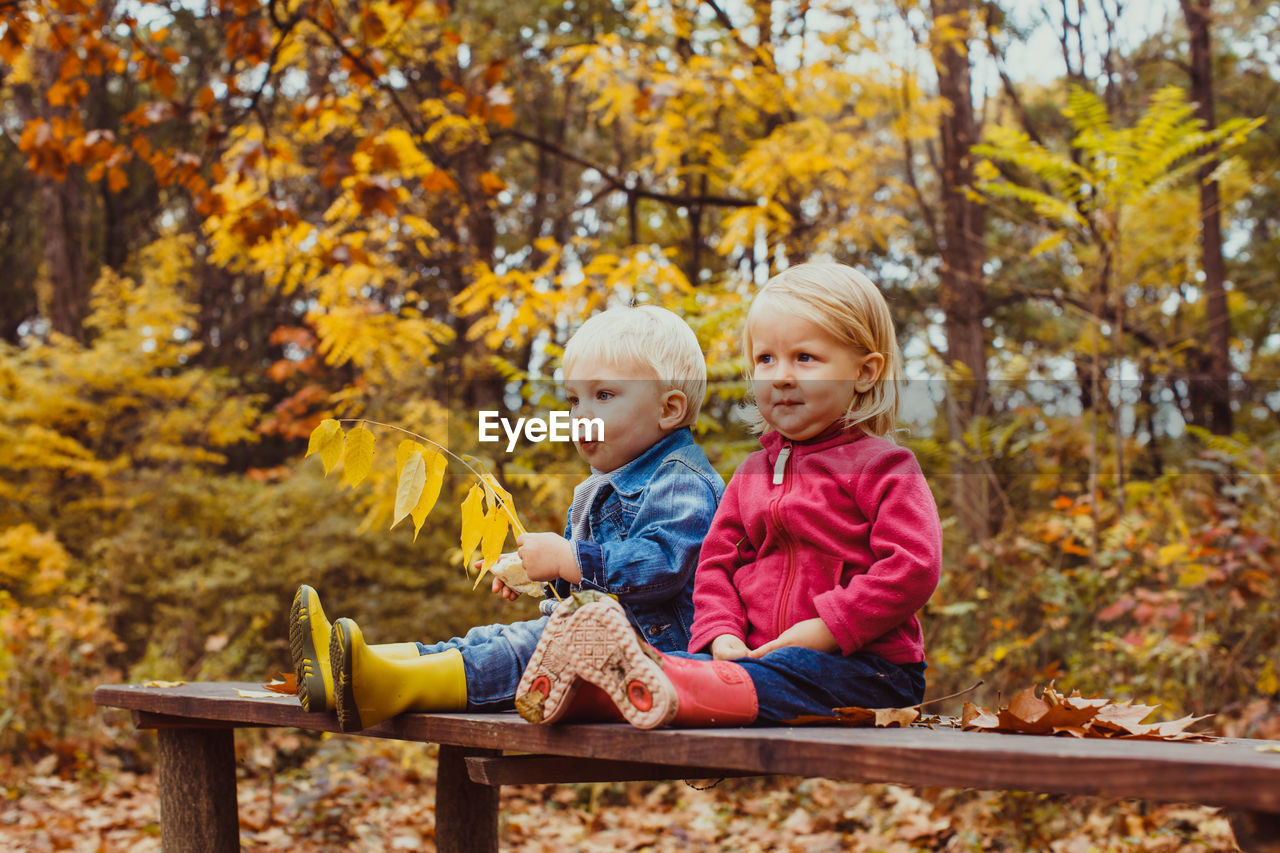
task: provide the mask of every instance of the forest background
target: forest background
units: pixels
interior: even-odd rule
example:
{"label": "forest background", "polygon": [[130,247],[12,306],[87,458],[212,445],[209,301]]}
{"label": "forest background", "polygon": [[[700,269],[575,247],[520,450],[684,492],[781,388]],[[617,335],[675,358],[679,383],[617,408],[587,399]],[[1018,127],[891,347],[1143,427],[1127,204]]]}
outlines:
{"label": "forest background", "polygon": [[125,679],[260,679],[287,668],[286,606],[300,581],[388,641],[451,635],[479,622],[531,615],[472,588],[460,559],[458,505],[472,482],[453,467],[440,504],[416,540],[407,524],[386,533],[395,497],[391,462],[353,490],[302,458],[310,431],[324,417],[363,418],[409,429],[481,459],[512,492],[527,528],[559,530],[582,463],[555,446],[522,444],[512,455],[476,442],[476,411],[564,408],[553,387],[559,348],[590,313],[627,300],[664,305],[687,317],[707,351],[713,383],[697,436],[726,479],[753,443],[731,414],[743,392],[738,337],[744,305],[770,275],[804,258],[830,258],[866,269],[888,294],[909,366],[904,435],[934,487],[947,532],[944,581],[926,610],[933,696],[983,680],[991,698],[1039,682],[1161,705],[1167,711],[1263,720],[1276,713],[1280,651],[1280,430],[1280,6],[1268,0],[913,2],[431,0],[0,0],[0,765],[78,772],[106,753],[147,760],[125,728],[105,729],[88,698],[94,684]]}

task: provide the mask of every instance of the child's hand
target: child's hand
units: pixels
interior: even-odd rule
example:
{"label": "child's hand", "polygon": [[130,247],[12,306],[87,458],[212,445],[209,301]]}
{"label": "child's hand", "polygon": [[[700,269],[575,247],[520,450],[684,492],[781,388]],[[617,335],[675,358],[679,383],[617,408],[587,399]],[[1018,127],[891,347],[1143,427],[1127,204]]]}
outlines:
{"label": "child's hand", "polygon": [[520,596],[520,594],[506,585],[500,578],[495,577],[492,582],[491,589],[494,594],[500,595],[505,599],[509,601],[516,601]]}
{"label": "child's hand", "polygon": [[711,643],[711,654],[717,660],[731,660],[750,656],[750,650],[742,639],[730,634],[724,634],[716,637]]}
{"label": "child's hand", "polygon": [[785,647],[802,647],[824,652],[833,652],[839,649],[838,643],[821,618],[813,618],[799,622],[787,629],[776,639],[749,652],[750,657],[759,658],[771,651]]}
{"label": "child's hand", "polygon": [[530,579],[538,581],[551,582],[561,578],[575,584],[581,581],[581,572],[578,566],[575,551],[570,541],[555,533],[543,532],[541,533],[525,533],[517,537],[517,552]]}
{"label": "child's hand", "polygon": [[[499,595],[509,601],[516,601],[519,597],[521,593],[509,588],[499,577],[494,576],[492,580],[491,589],[492,593]],[[483,560],[475,560],[472,565],[472,569],[479,573],[483,565]]]}

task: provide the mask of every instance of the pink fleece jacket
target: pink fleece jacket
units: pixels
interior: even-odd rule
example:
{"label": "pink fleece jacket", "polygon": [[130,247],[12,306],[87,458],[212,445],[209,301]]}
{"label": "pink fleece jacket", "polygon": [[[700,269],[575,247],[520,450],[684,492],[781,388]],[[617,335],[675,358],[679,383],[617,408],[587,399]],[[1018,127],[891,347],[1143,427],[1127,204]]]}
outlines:
{"label": "pink fleece jacket", "polygon": [[924,661],[923,635],[917,615],[938,584],[941,562],[941,529],[935,501],[912,452],[891,442],[836,424],[814,438],[795,443],[772,431],[760,439],[764,449],[749,456],[734,472],[701,550],[694,591],[695,616],[689,650],[703,652],[718,635],[731,634],[755,649],[798,622],[819,616],[837,640],[842,653],[870,652],[897,664]]}

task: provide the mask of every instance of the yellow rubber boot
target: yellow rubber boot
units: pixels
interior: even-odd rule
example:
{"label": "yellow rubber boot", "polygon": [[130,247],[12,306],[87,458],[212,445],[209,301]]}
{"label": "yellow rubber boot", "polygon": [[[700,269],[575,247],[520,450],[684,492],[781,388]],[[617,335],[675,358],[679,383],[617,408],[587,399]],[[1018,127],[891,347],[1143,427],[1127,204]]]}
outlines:
{"label": "yellow rubber boot", "polygon": [[454,649],[406,660],[388,657],[379,652],[379,647],[365,644],[358,625],[349,618],[340,618],[333,625],[330,648],[330,659],[335,690],[335,705],[342,731],[355,732],[371,727],[404,711],[460,711],[466,708],[466,677],[461,653]]}
{"label": "yellow rubber boot", "polygon": [[[332,673],[329,657],[331,625],[325,616],[318,594],[312,587],[304,584],[299,586],[292,603],[289,623],[290,647],[298,694],[302,707],[308,711],[321,712],[333,710],[335,706]],[[418,657],[420,653],[416,643],[398,643],[374,646],[380,653],[387,657],[409,659]]]}

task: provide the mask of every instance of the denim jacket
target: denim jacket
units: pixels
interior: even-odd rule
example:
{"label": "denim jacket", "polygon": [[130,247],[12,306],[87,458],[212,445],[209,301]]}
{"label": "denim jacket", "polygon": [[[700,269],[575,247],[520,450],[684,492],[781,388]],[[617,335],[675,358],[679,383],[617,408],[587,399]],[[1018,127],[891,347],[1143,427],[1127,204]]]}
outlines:
{"label": "denim jacket", "polygon": [[[664,437],[635,459],[615,471],[608,484],[599,489],[588,511],[590,538],[573,542],[583,579],[578,587],[614,594],[648,643],[661,651],[685,651],[688,646],[693,618],[693,578],[700,550],[725,487],[724,483],[686,427]],[[555,581],[556,592],[563,597],[572,590],[567,581]],[[563,535],[570,537],[568,524]]]}

